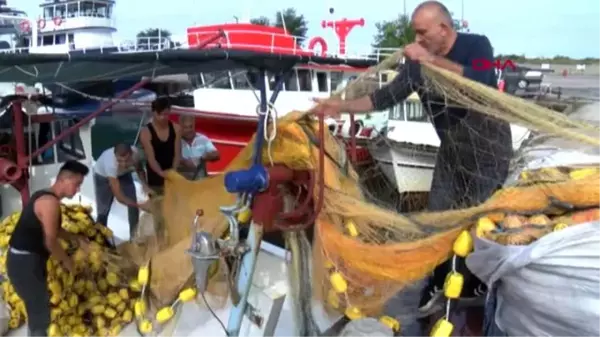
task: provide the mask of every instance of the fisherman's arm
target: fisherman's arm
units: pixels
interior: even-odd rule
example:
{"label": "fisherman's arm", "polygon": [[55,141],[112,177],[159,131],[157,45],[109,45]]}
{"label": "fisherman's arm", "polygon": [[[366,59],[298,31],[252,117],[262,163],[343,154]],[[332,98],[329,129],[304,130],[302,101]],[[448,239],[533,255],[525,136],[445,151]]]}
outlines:
{"label": "fisherman's arm", "polygon": [[419,65],[408,60],[402,67],[393,80],[384,86],[376,90],[367,97],[371,103],[371,109],[367,111],[381,111],[392,107],[404,101],[408,96],[414,92],[421,80]]}
{"label": "fisherman's arm", "polygon": [[204,141],[206,142],[206,150],[203,156],[202,157],[203,160],[208,162],[217,161],[220,159],[220,154],[214,145],[210,140],[208,137],[204,137]]}
{"label": "fisherman's arm", "polygon": [[134,207],[139,207],[139,205],[134,201],[126,196],[125,195],[122,190],[120,184],[118,177],[114,177],[110,176],[112,177],[107,177],[109,184],[111,190],[114,196],[117,200],[119,202],[127,206]]}
{"label": "fisherman's arm", "polygon": [[163,178],[165,174],[159,164],[156,160],[155,155],[153,148],[151,144],[151,136],[149,130],[145,127],[141,132],[140,137],[140,141],[148,162],[148,164],[153,171],[157,174]]}
{"label": "fisherman's arm", "polygon": [[60,205],[58,199],[52,196],[47,195],[41,197],[35,201],[34,210],[38,218],[40,219],[44,233],[44,243],[49,252],[64,265],[64,267],[72,271],[74,267],[73,262],[59,243],[58,239],[61,232],[61,224],[57,221],[60,217]]}
{"label": "fisherman's arm", "polygon": [[181,133],[181,129],[179,125],[178,124],[174,124],[175,134],[175,142],[174,146],[175,146],[174,156],[172,164],[172,168],[174,169],[178,169],[180,165],[181,161],[182,153],[182,148],[181,144],[182,142]]}

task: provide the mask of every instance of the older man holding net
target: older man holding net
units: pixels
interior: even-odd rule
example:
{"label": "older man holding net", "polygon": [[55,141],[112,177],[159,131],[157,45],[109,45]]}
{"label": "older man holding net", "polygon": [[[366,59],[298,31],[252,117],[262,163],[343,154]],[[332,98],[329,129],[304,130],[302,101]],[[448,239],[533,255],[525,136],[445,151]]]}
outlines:
{"label": "older man holding net", "polygon": [[[494,60],[493,49],[486,36],[456,32],[451,15],[444,5],[436,1],[425,1],[416,8],[412,16],[412,26],[416,33],[416,41],[404,47],[404,55],[408,59],[392,82],[367,96],[345,101],[338,98],[316,99],[318,105],[314,111],[336,118],[341,112],[362,113],[377,110],[384,110],[402,102],[413,92],[418,93],[441,141],[436,161],[428,203],[429,211],[441,211],[474,206],[486,200],[504,181],[508,174],[509,162],[512,155],[512,141],[510,125],[464,107],[453,106],[445,100],[443,92],[437,92],[424,81],[421,72],[421,63],[431,64],[495,88],[497,79],[494,70],[479,70],[472,67],[474,61],[483,59]],[[442,295],[443,284],[450,267],[449,261],[437,267],[428,285],[423,289],[419,309],[422,314],[432,313]],[[466,277],[462,297],[474,299],[485,292],[484,285],[466,270],[465,261],[460,261],[458,268]]]}

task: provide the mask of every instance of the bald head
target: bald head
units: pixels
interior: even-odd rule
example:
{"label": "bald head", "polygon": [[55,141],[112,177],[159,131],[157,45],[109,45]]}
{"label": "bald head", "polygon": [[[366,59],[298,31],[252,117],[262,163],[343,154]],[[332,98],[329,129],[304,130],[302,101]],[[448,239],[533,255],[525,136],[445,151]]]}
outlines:
{"label": "bald head", "polygon": [[448,25],[449,27],[453,27],[453,23],[451,14],[445,5],[444,5],[438,1],[425,1],[418,5],[411,16],[414,21],[416,16],[421,15],[426,17],[431,20],[435,20],[441,23]]}
{"label": "bald head", "polygon": [[432,54],[440,56],[445,56],[453,46],[457,34],[453,26],[453,21],[450,13],[446,6],[438,1],[425,1],[417,6],[412,15],[412,26],[416,34],[415,40]]}
{"label": "bald head", "polygon": [[194,139],[196,134],[195,129],[195,117],[191,115],[180,115],[179,119],[179,123],[181,126],[182,133],[182,137],[186,140],[191,141]]}

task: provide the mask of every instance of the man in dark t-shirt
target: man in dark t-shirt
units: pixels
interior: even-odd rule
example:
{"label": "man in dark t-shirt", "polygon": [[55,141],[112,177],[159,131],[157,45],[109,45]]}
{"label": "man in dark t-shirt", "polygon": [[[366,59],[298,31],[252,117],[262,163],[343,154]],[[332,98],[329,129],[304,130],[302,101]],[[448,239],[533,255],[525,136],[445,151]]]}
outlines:
{"label": "man in dark t-shirt", "polygon": [[[492,61],[494,57],[490,41],[482,35],[460,33],[454,29],[451,15],[445,6],[436,1],[427,1],[420,4],[415,10],[412,17],[412,25],[416,33],[416,41],[406,46],[404,51],[407,61],[392,82],[369,95],[352,100],[344,101],[336,98],[315,100],[318,104],[314,112],[336,117],[342,112],[361,113],[389,108],[404,101],[413,91],[418,93],[441,141],[437,156],[429,198],[428,209],[432,211],[440,211],[477,205],[487,199],[506,179],[512,151],[512,139],[510,126],[506,123],[446,101],[442,93],[436,92],[434,87],[427,86],[421,75],[421,63],[431,64],[492,87],[496,86],[496,77],[494,69],[480,70],[472,67],[474,61],[483,59]],[[431,281],[424,289],[419,309],[423,313],[429,312],[442,296],[441,290],[450,266],[448,262],[437,268]],[[482,283],[468,272],[462,259],[458,264],[459,271],[465,275],[465,285],[461,297],[475,297],[486,291]]]}

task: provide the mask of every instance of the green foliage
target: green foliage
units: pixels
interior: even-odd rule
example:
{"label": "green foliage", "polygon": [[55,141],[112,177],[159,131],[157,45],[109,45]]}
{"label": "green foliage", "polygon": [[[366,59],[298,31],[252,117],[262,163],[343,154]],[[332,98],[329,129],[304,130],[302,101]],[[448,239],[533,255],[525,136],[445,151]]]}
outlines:
{"label": "green foliage", "polygon": [[270,21],[267,17],[261,16],[262,17],[255,18],[250,20],[250,23],[253,24],[257,25],[270,26]]}
{"label": "green foliage", "polygon": [[[387,21],[383,21],[376,23],[377,34],[374,37],[374,41],[372,45],[375,48],[400,48],[415,41],[415,33],[410,24],[410,17],[400,13],[395,19]],[[567,56],[559,55],[549,58],[540,57],[536,58],[528,58],[523,55],[509,54],[504,55],[498,55],[496,59],[509,60],[520,63],[540,63],[567,64],[598,64],[600,59],[596,58],[573,59]],[[454,29],[461,32],[468,32],[468,28],[463,28],[461,20],[453,20]]]}
{"label": "green foliage", "polygon": [[372,46],[376,48],[399,48],[413,42],[415,38],[415,33],[410,25],[410,21],[408,16],[401,14],[395,19],[388,21],[383,21],[376,23],[377,33],[374,38],[374,42]]}
{"label": "green foliage", "polygon": [[148,28],[147,30],[141,31],[137,33],[137,38],[158,38],[159,34],[162,38],[170,38],[172,34],[171,33],[170,31],[164,29],[154,28]]}

